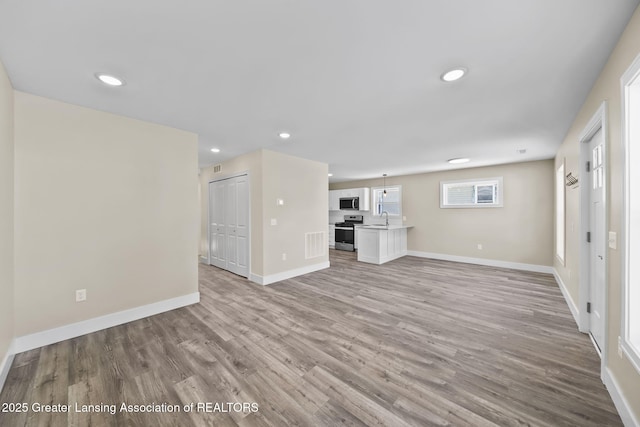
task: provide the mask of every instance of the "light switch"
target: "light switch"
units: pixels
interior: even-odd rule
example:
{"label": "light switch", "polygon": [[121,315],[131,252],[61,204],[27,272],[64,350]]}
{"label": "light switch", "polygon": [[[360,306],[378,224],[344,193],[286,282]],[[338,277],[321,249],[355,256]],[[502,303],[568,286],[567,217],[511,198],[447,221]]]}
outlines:
{"label": "light switch", "polygon": [[608,238],[608,242],[609,248],[613,249],[617,249],[617,233],[615,232],[610,231],[609,234]]}
{"label": "light switch", "polygon": [[277,204],[277,206],[283,206],[284,204],[284,200],[280,198],[278,198],[276,202]]}
{"label": "light switch", "polygon": [[275,218],[271,218],[270,223],[273,226],[277,225],[277,219]]}

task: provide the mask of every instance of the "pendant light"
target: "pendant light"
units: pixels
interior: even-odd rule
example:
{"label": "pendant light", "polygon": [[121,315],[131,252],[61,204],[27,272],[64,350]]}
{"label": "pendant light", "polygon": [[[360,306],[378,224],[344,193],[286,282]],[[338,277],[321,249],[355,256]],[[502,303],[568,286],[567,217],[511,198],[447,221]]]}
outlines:
{"label": "pendant light", "polygon": [[387,196],[386,185],[386,180],[387,174],[383,174],[383,197],[385,197]]}

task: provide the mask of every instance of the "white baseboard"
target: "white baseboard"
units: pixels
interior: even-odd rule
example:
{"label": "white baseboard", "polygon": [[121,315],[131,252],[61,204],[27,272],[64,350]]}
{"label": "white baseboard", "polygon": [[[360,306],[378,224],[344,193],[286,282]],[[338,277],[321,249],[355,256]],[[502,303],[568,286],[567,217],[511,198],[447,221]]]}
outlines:
{"label": "white baseboard", "polygon": [[553,274],[559,287],[570,310],[572,314],[578,328],[580,331],[580,315],[579,310],[575,303],[571,297],[565,285],[560,276],[555,268],[553,270]]}
{"label": "white baseboard", "polygon": [[542,273],[553,274],[553,267],[551,266],[538,265],[497,260],[478,258],[468,257],[453,255],[434,253],[409,250],[407,255],[425,258],[474,264],[489,266],[494,267],[514,269]]}
{"label": "white baseboard", "polygon": [[605,368],[603,375],[603,381],[608,390],[609,393],[625,427],[640,427],[640,422],[633,412],[628,402],[620,390],[617,382],[610,372],[609,368]]}
{"label": "white baseboard", "polygon": [[326,261],[321,263],[299,268],[290,270],[270,275],[264,276],[257,275],[252,273],[250,276],[250,280],[261,285],[268,285],[277,282],[313,272],[328,268],[330,267],[330,262]]}
{"label": "white baseboard", "polygon": [[51,344],[133,321],[200,302],[200,296],[199,291],[191,294],[169,299],[122,311],[51,329],[15,338],[14,353],[19,353]]}
{"label": "white baseboard", "polygon": [[15,352],[14,350],[15,346],[15,339],[11,341],[11,342],[0,364],[0,392],[2,391],[14,358]]}

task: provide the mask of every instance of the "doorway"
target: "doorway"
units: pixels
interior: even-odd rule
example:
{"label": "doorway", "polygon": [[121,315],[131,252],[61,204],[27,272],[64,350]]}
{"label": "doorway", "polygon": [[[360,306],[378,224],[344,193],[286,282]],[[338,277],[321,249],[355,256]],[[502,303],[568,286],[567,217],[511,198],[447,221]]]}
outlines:
{"label": "doorway", "polygon": [[247,278],[249,277],[250,231],[249,190],[248,174],[244,174],[209,182],[209,220],[208,224],[209,238],[209,264],[218,267]]}
{"label": "doorway", "polygon": [[581,181],[581,216],[580,297],[580,315],[581,331],[589,333],[596,349],[600,355],[604,367],[607,342],[607,200],[607,145],[606,102],[603,102],[584,130],[580,138],[581,167],[584,175]]}

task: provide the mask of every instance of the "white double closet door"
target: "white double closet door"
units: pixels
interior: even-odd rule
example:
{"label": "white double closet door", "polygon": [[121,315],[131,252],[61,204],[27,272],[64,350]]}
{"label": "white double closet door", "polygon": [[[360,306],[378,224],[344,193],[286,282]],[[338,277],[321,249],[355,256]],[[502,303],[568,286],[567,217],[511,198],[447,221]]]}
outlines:
{"label": "white double closet door", "polygon": [[209,264],[222,268],[245,277],[249,277],[249,183],[247,174],[209,183]]}

